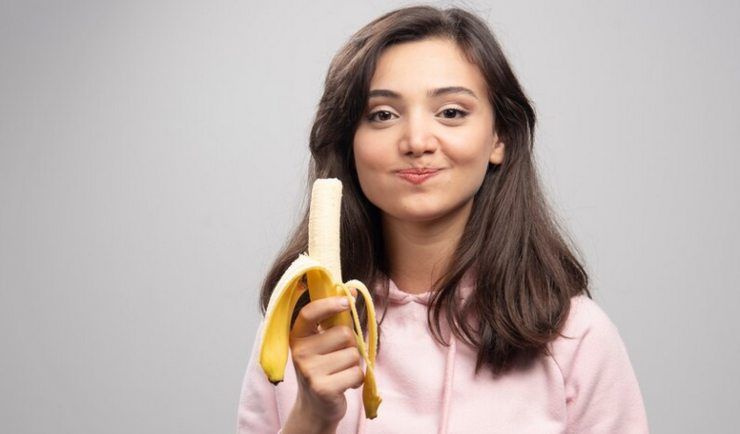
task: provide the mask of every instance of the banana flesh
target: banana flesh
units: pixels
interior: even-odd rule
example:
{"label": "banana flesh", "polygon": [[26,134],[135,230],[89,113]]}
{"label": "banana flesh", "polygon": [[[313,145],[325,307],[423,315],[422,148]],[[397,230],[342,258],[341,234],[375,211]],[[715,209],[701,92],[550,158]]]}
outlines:
{"label": "banana flesh", "polygon": [[[267,307],[259,355],[260,364],[270,382],[276,385],[283,380],[285,367],[288,360],[290,324],[293,312],[300,296],[308,289],[311,300],[335,296],[346,296],[350,304],[351,312],[343,311],[320,323],[324,330],[337,325],[345,325],[353,329],[358,350],[365,364],[365,375],[363,383],[363,403],[366,417],[373,420],[377,415],[377,410],[382,400],[378,394],[374,371],[377,348],[377,326],[373,301],[368,289],[362,282],[353,279],[342,284],[341,265],[339,252],[340,238],[341,181],[333,178],[316,180],[313,185],[309,214],[309,245],[308,254],[302,252],[281,277],[272,293]],[[364,340],[354,299],[349,288],[354,288],[364,299],[368,317],[367,321],[368,339]],[[302,282],[302,276],[306,277],[306,286]]]}

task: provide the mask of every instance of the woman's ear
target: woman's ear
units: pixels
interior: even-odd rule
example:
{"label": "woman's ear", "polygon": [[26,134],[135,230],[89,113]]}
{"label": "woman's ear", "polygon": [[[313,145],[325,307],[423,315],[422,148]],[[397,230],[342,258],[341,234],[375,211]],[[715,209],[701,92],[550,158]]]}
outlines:
{"label": "woman's ear", "polygon": [[500,140],[496,132],[494,135],[494,141],[492,145],[492,148],[489,160],[493,164],[498,165],[502,163],[504,158],[504,149],[505,147],[503,141]]}

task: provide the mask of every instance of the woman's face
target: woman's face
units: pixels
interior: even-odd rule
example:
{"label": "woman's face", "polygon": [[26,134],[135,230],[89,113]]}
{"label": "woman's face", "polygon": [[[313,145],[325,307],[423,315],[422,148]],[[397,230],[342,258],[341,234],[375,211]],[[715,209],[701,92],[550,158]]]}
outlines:
{"label": "woman's face", "polygon": [[[455,43],[446,39],[435,38],[392,45],[382,53],[371,80],[368,105],[354,136],[353,146],[355,163],[361,188],[370,201],[379,208],[385,217],[412,222],[431,222],[470,208],[474,195],[481,185],[489,163],[500,164],[503,160],[504,145],[494,133],[493,110],[487,96],[487,84],[477,66],[468,62]],[[435,170],[434,175],[427,177],[410,175],[404,176],[398,171],[419,168]]]}

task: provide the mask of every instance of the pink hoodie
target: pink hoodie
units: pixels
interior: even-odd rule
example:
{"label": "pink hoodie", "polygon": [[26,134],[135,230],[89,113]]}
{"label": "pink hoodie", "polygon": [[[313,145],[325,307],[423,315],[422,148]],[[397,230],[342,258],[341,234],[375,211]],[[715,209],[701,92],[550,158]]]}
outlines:
{"label": "pink hoodie", "polygon": [[[475,375],[476,350],[456,340],[443,320],[442,330],[450,345],[445,347],[436,342],[428,328],[426,312],[431,292],[414,295],[402,292],[391,279],[387,314],[382,325],[382,345],[377,357],[375,370],[378,389],[382,399],[376,419],[366,420],[362,406],[361,388],[346,390],[347,412],[337,429],[337,434],[376,433],[529,433],[648,433],[648,425],[640,389],[625,347],[616,327],[594,301],[583,295],[573,297],[571,311],[562,333],[574,339],[557,338],[549,344],[553,356],[543,356],[528,366],[495,379],[485,366]],[[238,410],[237,434],[279,433],[292,408],[297,392],[295,372],[291,360],[287,363],[284,381],[275,386],[268,382],[256,359],[262,323],[260,323],[244,379]],[[467,278],[461,284],[459,297],[464,299],[472,291],[472,280]],[[382,307],[376,311],[381,316]]]}

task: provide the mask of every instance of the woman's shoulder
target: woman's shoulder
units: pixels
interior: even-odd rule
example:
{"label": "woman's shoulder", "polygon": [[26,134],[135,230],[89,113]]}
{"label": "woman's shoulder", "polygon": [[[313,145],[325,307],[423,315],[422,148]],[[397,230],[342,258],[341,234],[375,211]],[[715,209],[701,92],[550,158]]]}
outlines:
{"label": "woman's shoulder", "polygon": [[645,433],[649,432],[641,391],[626,348],[616,326],[602,308],[593,300],[584,294],[571,298],[571,308],[560,336],[550,343],[551,355],[561,372],[566,402],[568,408],[569,432],[636,432]]}
{"label": "woman's shoulder", "polygon": [[559,336],[549,343],[549,349],[552,356],[558,364],[565,375],[573,369],[574,365],[598,366],[611,360],[619,360],[626,361],[626,349],[617,327],[601,306],[591,298],[583,293],[572,297],[568,314]]}
{"label": "woman's shoulder", "polygon": [[596,332],[600,333],[617,332],[617,328],[608,315],[597,302],[585,294],[580,294],[570,298],[570,308],[565,322],[563,327],[562,334],[569,335],[582,336],[588,333],[592,333]]}

